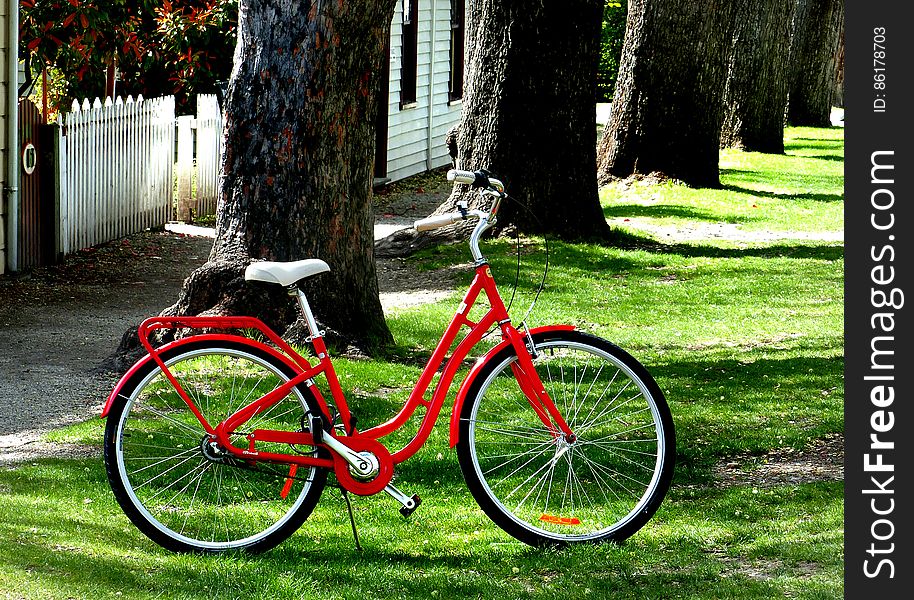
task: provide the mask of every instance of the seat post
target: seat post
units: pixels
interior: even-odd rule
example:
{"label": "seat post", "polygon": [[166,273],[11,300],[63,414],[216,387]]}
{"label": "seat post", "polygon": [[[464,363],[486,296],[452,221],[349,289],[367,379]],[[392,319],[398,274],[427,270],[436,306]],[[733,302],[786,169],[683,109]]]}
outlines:
{"label": "seat post", "polygon": [[323,332],[320,331],[313,314],[305,294],[298,286],[292,286],[291,290],[296,296],[309,330],[309,334],[312,339],[322,337]]}

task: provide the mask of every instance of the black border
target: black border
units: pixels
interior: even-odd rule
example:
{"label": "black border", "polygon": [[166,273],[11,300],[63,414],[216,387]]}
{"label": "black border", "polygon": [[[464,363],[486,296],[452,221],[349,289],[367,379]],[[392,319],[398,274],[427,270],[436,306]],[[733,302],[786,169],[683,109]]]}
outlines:
{"label": "black border", "polygon": [[[914,58],[914,20],[905,17],[911,12],[908,2],[846,2],[845,115],[845,598],[909,598],[914,592],[914,561],[912,557],[912,468],[912,377],[914,370],[907,347],[912,339],[910,314],[914,308],[914,290],[912,286],[914,222],[910,206],[914,199],[914,172],[911,154],[914,99],[908,93]],[[873,306],[881,301],[880,290],[889,294],[893,288],[907,296],[899,308]],[[870,463],[877,463],[879,453],[884,463],[893,465],[893,471],[864,471],[868,453]],[[885,27],[884,56],[874,54],[877,28]],[[872,434],[895,447],[881,450],[871,448]],[[888,390],[876,391],[874,404],[874,388],[879,385],[892,386],[895,400],[888,404]],[[886,352],[877,356],[881,369],[872,368],[873,348]],[[874,329],[873,314],[892,312],[892,319],[877,319]],[[895,168],[871,171],[875,152],[875,163]],[[891,376],[891,381],[867,380],[872,375]],[[893,417],[892,428],[878,434],[873,428],[886,428]],[[892,493],[874,494],[878,484]],[[884,90],[878,87],[880,73],[885,75]],[[893,274],[892,282],[875,284],[874,280],[888,279]],[[886,553],[868,553],[872,545]],[[889,514],[875,515],[874,507]],[[867,577],[865,569],[877,575]]]}

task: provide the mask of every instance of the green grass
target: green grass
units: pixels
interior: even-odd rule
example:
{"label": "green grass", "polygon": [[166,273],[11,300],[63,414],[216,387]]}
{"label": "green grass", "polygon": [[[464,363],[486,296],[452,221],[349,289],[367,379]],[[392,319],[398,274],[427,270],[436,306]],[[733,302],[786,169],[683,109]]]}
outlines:
{"label": "green grass", "polygon": [[735,224],[748,231],[766,230],[816,232],[843,230],[843,128],[826,129],[788,128],[785,137],[785,155],[770,155],[732,150],[722,150],[720,161],[721,189],[696,189],[670,182],[660,185],[634,184],[629,190],[616,185],[607,186],[601,194],[607,218],[639,217],[656,224],[682,225],[697,221]]}
{"label": "green grass", "polygon": [[[713,477],[714,464],[760,456],[773,449],[802,448],[828,434],[843,433],[843,248],[835,243],[805,242],[786,235],[784,240],[766,244],[713,241],[668,245],[637,236],[629,249],[552,242],[548,285],[529,321],[533,325],[566,321],[618,343],[649,367],[669,400],[677,429],[677,468],[672,489],[652,521],[624,544],[537,551],[514,541],[488,521],[465,488],[443,418],[426,447],[398,469],[397,486],[424,499],[410,521],[403,521],[389,497],[353,498],[364,552],[355,551],[340,492],[329,486],[313,516],[288,540],[264,556],[180,556],[161,550],[131,525],[112,498],[100,456],[83,460],[41,460],[0,471],[0,532],[7,548],[0,555],[0,597],[51,598],[479,598],[566,598],[570,590],[582,598],[839,598],[843,596],[843,483],[816,481],[794,485],[723,485]],[[841,232],[843,227],[842,129],[790,129],[785,156],[722,152],[722,190],[696,190],[677,185],[639,186],[622,196],[613,188],[603,192],[606,215],[650,219],[660,224],[735,223],[748,231]],[[472,275],[465,267],[449,301],[392,312],[388,320],[399,345],[389,360],[335,360],[342,384],[363,425],[390,418],[405,398]],[[542,240],[525,240],[515,313],[521,315],[532,297],[543,263]],[[484,245],[504,292],[514,279],[513,243],[498,239]],[[97,419],[50,434],[53,441],[99,445],[104,422]],[[429,269],[466,263],[464,246],[436,248],[412,260],[417,267]],[[405,432],[390,441],[397,449],[410,438]]]}

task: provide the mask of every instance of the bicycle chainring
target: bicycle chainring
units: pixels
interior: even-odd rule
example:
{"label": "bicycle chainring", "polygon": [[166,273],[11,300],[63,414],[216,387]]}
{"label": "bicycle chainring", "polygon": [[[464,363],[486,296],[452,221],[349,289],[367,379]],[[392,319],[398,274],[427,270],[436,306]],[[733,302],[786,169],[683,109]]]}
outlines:
{"label": "bicycle chainring", "polygon": [[355,477],[350,469],[350,465],[340,456],[334,452],[334,469],[338,482],[347,491],[360,496],[367,496],[375,494],[383,490],[391,482],[393,475],[393,459],[386,447],[374,439],[355,436],[339,438],[345,445],[357,453],[371,455],[377,462],[377,472],[369,479]]}

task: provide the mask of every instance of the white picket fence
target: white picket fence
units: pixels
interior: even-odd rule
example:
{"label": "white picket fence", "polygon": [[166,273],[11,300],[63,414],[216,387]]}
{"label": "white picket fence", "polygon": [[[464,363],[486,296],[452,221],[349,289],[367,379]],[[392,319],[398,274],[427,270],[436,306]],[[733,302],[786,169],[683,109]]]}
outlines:
{"label": "white picket fence", "polygon": [[222,113],[215,94],[197,95],[195,127],[196,131],[196,149],[195,153],[196,179],[196,210],[198,215],[215,215],[221,170],[221,159],[223,151],[223,138],[222,134],[223,124]]}
{"label": "white picket fence", "polygon": [[[187,171],[196,183],[196,196],[192,186],[178,187],[183,196],[176,199],[197,214],[214,214],[221,152],[221,115],[214,95],[198,98],[198,118],[183,122],[196,130],[198,135],[180,136],[176,134],[175,105],[173,96],[152,99],[132,98],[78,103],[74,101],[71,112],[62,118],[58,155],[60,210],[60,251],[64,255],[150,228],[162,226],[175,217],[175,174]],[[179,138],[184,145],[175,149]],[[175,164],[176,155],[184,162]]]}
{"label": "white picket fence", "polygon": [[148,100],[142,98],[101,102],[98,98],[92,105],[85,99],[81,106],[75,101],[70,112],[65,117],[59,149],[61,251],[66,254],[165,223],[171,216],[173,197],[173,157],[175,138],[174,113],[174,98],[170,96]]}

